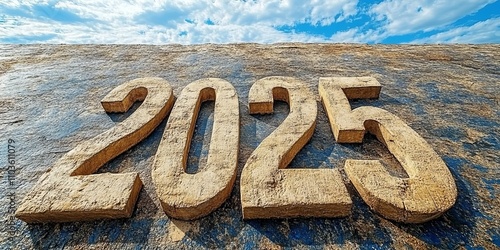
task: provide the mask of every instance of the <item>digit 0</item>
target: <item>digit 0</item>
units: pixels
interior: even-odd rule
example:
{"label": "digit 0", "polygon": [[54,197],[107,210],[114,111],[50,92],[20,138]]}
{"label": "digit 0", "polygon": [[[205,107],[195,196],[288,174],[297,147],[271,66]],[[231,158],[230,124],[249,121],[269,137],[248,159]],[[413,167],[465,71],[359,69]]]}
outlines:
{"label": "digit 0", "polygon": [[317,105],[314,97],[305,84],[296,79],[288,77],[267,77],[258,81],[251,87],[249,95],[249,108],[251,114],[265,114],[273,112],[273,99],[284,101],[290,105],[290,113],[280,126],[265,139],[261,143],[250,156],[242,172],[241,179],[241,200],[244,219],[268,218],[307,217],[338,217],[350,215],[352,203],[345,186],[337,169],[285,169],[295,156],[310,139],[315,129],[317,113]]}
{"label": "digit 0", "polygon": [[424,139],[398,117],[383,109],[372,107],[361,107],[351,111],[349,99],[378,98],[381,87],[376,79],[369,77],[339,77],[335,78],[320,78],[319,87],[320,96],[328,116],[335,139],[340,143],[361,143],[366,130],[376,136],[378,140],[382,142],[401,164],[410,178],[400,178],[391,176],[378,160],[346,160],[345,171],[362,198],[374,211],[391,220],[408,223],[420,223],[430,220],[439,216],[451,207],[456,201],[457,191],[454,179],[443,161]]}
{"label": "digit 0", "polygon": [[106,112],[126,112],[135,101],[144,101],[137,110],[121,123],[91,139],[80,144],[66,154],[56,162],[52,169],[42,175],[35,186],[22,202],[16,212],[16,217],[29,223],[40,222],[59,222],[104,219],[130,217],[137,199],[142,183],[137,173],[105,174],[91,175],[107,162],[133,146],[145,138],[161,123],[173,106],[174,98],[171,86],[167,81],[159,78],[142,78],[127,82],[113,89],[101,102]]}
{"label": "digit 0", "polygon": [[[177,219],[191,220],[207,215],[221,205],[229,196],[235,181],[238,160],[239,140],[239,110],[238,97],[235,89],[229,82],[215,78],[209,78],[195,81],[184,88],[179,97],[168,120],[167,125],[156,154],[152,174],[153,181],[162,206],[166,214]],[[207,165],[195,174],[189,174],[185,172],[190,144],[201,103],[208,100],[215,100],[213,128],[207,161]]]}

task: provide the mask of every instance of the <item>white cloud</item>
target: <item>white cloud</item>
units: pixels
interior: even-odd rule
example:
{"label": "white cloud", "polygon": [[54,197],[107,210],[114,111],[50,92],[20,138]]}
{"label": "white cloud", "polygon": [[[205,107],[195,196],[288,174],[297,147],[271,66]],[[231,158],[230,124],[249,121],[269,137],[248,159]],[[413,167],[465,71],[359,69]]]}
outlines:
{"label": "white cloud", "polygon": [[[244,1],[230,0],[130,0],[126,1],[118,0],[99,1],[95,0],[0,0],[0,28],[0,42],[90,43],[143,43],[152,44],[175,43],[185,44],[251,42],[267,43],[284,42],[383,42],[387,37],[421,31],[440,30],[459,19],[478,10],[494,0],[481,0],[471,1],[461,0],[445,2],[444,0],[387,0],[369,7],[367,12],[359,10],[358,0],[321,1],[317,0],[306,1],[298,0],[250,0]],[[436,41],[487,41],[487,39],[497,39],[498,26],[488,27],[481,25],[474,27],[457,28],[455,32],[464,32],[456,38],[442,38],[449,33],[443,32],[432,37]],[[280,31],[277,27],[286,26],[292,27],[305,22],[312,26],[321,26],[339,30],[330,37],[326,37],[308,32],[300,33]],[[339,22],[363,18],[363,14],[371,15],[372,21],[360,26],[347,29],[339,26]],[[472,36],[464,33],[470,29],[477,33],[482,29],[484,34],[474,40]]]}
{"label": "white cloud", "polygon": [[375,5],[370,9],[370,13],[374,15],[377,21],[384,21],[386,24],[384,28],[388,35],[398,35],[412,33],[420,31],[429,31],[437,29],[450,24],[463,17],[476,12],[488,4],[497,1],[495,0],[441,0],[387,0]]}
{"label": "white cloud", "polygon": [[411,43],[500,43],[500,18],[493,18],[485,21],[479,22],[471,26],[461,27],[456,28],[443,32],[436,34],[426,38],[415,40]]}
{"label": "white cloud", "polygon": [[353,28],[346,31],[337,32],[329,38],[331,42],[344,43],[378,43],[383,40],[387,36],[378,30],[371,29],[365,30],[358,28]]}
{"label": "white cloud", "polygon": [[335,15],[345,18],[356,14],[357,0],[324,1],[316,0],[309,1],[295,0],[242,1],[208,0],[203,1],[195,0],[171,0],[167,1],[145,0],[136,0],[124,1],[118,0],[96,1],[74,0],[50,1],[29,0],[25,1],[14,0],[9,2],[8,6],[30,8],[37,5],[46,6],[54,6],[58,9],[69,11],[83,18],[90,18],[102,21],[112,21],[116,19],[133,21],[136,16],[143,14],[165,13],[172,16],[164,16],[165,20],[172,18],[178,18],[202,21],[210,19],[219,24],[237,24],[241,25],[256,24],[269,24],[276,25],[291,24],[298,22],[322,23],[326,25],[333,23]]}
{"label": "white cloud", "polygon": [[[308,22],[314,25],[327,25],[355,15],[357,2],[349,0],[331,1],[272,0],[266,1],[229,1],[215,0],[209,1],[187,0],[156,1],[148,0],[123,1],[119,0],[97,1],[71,0],[49,1],[28,0],[24,1],[14,0],[9,2],[8,7],[17,9],[13,16],[17,20],[17,25],[9,24],[0,25],[0,39],[23,36],[30,37],[50,37],[44,42],[57,43],[181,43],[202,43],[259,42],[266,43],[291,41],[314,42],[326,41],[326,39],[311,35],[288,33],[277,30],[277,26]],[[206,25],[207,20],[216,25]],[[73,19],[73,22],[66,22],[68,18]]]}
{"label": "white cloud", "polygon": [[[31,39],[44,39],[46,43],[109,43],[132,44],[142,43],[153,44],[175,43],[184,44],[211,43],[250,42],[272,43],[280,41],[325,42],[323,38],[313,36],[305,34],[295,34],[285,33],[268,26],[262,25],[251,25],[247,26],[233,25],[209,25],[204,23],[192,24],[185,22],[172,29],[157,25],[153,26],[149,25],[118,26],[114,27],[99,23],[95,23],[91,26],[78,23],[74,24],[63,24],[56,22],[41,22],[31,19],[22,18],[15,20],[11,20],[0,28],[0,38],[5,37],[9,37],[16,38],[14,42],[29,43]],[[180,34],[185,31],[185,35]]]}
{"label": "white cloud", "polygon": [[[479,0],[475,1],[459,0],[454,1],[438,0],[416,0],[412,1],[400,0],[387,0],[377,4],[373,5],[368,12],[372,17],[372,22],[366,24],[361,27],[357,27],[344,31],[338,32],[331,36],[330,41],[335,42],[374,43],[378,43],[391,36],[415,33],[421,31],[425,32],[449,28],[449,24],[453,23],[459,19],[476,12],[488,4],[497,0]],[[444,32],[426,39],[412,41],[415,43],[428,43],[437,42],[460,43],[480,43],[498,41],[498,37],[499,27],[494,25],[496,19],[491,19],[482,24],[471,27],[463,27],[450,30],[450,32]],[[456,37],[445,37],[454,35]],[[485,26],[489,24],[493,26]],[[476,32],[475,36],[472,32]]]}

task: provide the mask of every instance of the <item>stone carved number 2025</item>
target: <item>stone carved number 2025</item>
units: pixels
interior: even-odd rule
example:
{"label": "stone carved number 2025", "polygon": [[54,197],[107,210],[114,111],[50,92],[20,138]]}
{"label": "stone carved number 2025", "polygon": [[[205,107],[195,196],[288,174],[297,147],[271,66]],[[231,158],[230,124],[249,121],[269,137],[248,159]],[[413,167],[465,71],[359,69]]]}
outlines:
{"label": "stone carved number 2025", "polygon": [[[237,93],[230,83],[221,79],[211,78],[198,80],[185,87],[176,102],[169,82],[159,78],[142,78],[127,82],[113,89],[101,102],[106,112],[125,112],[137,101],[143,101],[142,105],[124,121],[90,140],[81,143],[56,162],[52,169],[43,174],[16,211],[16,216],[29,223],[44,222],[61,222],[131,217],[142,183],[137,173],[93,174],[106,163],[147,137],[171,111],[166,127],[156,154],[152,170],[153,182],[165,214],[178,219],[191,220],[205,216],[215,210],[229,197],[236,178],[239,144],[239,110]],[[366,131],[375,135],[399,161],[409,177],[401,178],[390,175],[378,161],[346,159],[345,172],[364,201],[377,213],[391,220],[407,223],[421,223],[438,217],[454,204],[457,194],[454,180],[446,165],[425,140],[399,118],[388,111],[373,107],[350,108],[349,99],[378,98],[381,86],[373,77],[331,77],[319,79],[319,93],[330,122],[333,134],[338,143],[361,143]],[[290,106],[290,113],[283,123],[258,146],[248,159],[243,169],[240,182],[243,219],[307,217],[341,217],[350,215],[352,202],[338,169],[285,169],[312,136],[316,124],[317,106],[313,95],[304,83],[291,77],[267,77],[256,82],[249,91],[249,113],[272,114],[274,99],[287,102]],[[201,103],[208,100],[215,100],[214,120],[207,165],[194,174],[187,174],[185,170],[190,144]]]}

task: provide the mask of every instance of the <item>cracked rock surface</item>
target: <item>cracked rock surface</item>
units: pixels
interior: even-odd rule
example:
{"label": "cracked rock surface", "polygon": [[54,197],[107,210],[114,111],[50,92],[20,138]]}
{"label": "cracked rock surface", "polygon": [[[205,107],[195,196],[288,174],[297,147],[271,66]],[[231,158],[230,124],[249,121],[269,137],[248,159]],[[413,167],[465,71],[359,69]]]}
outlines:
{"label": "cracked rock surface", "polygon": [[[454,248],[465,246],[492,249],[500,247],[499,213],[500,167],[500,45],[428,45],[422,46],[400,45],[280,44],[270,45],[239,44],[235,45],[156,46],[136,45],[0,45],[0,161],[1,171],[0,194],[0,249],[51,248],[85,249],[184,248],[275,248],[286,247],[317,248],[328,247],[351,248]],[[143,185],[131,218],[82,222],[27,224],[13,217],[13,212],[42,175],[51,168],[65,154],[83,142],[88,141],[130,116],[141,104],[136,104],[126,114],[106,113],[99,103],[109,92],[122,83],[141,77],[161,77],[170,83],[176,96],[190,83],[203,78],[222,78],[234,86],[239,97],[240,141],[236,181],[228,200],[207,216],[191,221],[180,221],[168,217],[163,211],[152,181],[151,170],[156,152],[166,125],[167,118],[146,139],[103,166],[97,173],[138,173]],[[351,101],[351,107],[372,106],[385,109],[400,118],[426,140],[447,165],[456,183],[458,196],[454,206],[437,219],[421,224],[403,224],[387,220],[370,210],[346,177],[344,166],[346,159],[367,160],[380,159],[391,174],[398,177],[408,177],[395,159],[374,136],[366,135],[362,144],[339,144],[335,141],[318,94],[319,77],[349,77],[374,76],[382,86],[379,100]],[[325,219],[268,219],[242,220],[240,193],[240,180],[242,169],[254,149],[282,123],[290,110],[284,102],[275,102],[273,115],[249,115],[248,98],[250,88],[257,80],[270,76],[294,77],[305,83],[314,96],[318,108],[316,127],[311,139],[292,161],[289,168],[323,168],[338,169],[352,201],[351,214],[345,218]],[[201,105],[187,161],[187,172],[194,173],[206,167],[214,117],[214,102],[208,101]],[[9,147],[15,151],[9,157]]]}

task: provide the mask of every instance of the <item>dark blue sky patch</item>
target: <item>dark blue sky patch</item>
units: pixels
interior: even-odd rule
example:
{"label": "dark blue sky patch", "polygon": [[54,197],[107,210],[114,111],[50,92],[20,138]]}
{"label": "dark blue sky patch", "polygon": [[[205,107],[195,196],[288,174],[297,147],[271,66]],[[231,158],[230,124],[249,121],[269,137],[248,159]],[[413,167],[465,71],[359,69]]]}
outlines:
{"label": "dark blue sky patch", "polygon": [[274,26],[278,30],[287,33],[310,34],[318,36],[321,36],[325,38],[329,38],[333,35],[338,32],[347,31],[353,28],[360,27],[364,27],[375,26],[369,23],[372,22],[371,18],[367,15],[362,14],[357,16],[353,18],[346,19],[340,22],[333,23],[329,25],[316,24],[309,22],[299,22],[292,25],[284,25]]}
{"label": "dark blue sky patch", "polygon": [[207,19],[207,21],[206,19],[204,23],[208,25],[215,25],[215,24],[211,19]]}
{"label": "dark blue sky patch", "polygon": [[484,21],[493,18],[500,17],[500,12],[497,10],[500,10],[500,0],[495,2],[488,5],[476,12],[461,18],[452,23],[451,26],[471,26],[477,23],[478,22]]}

